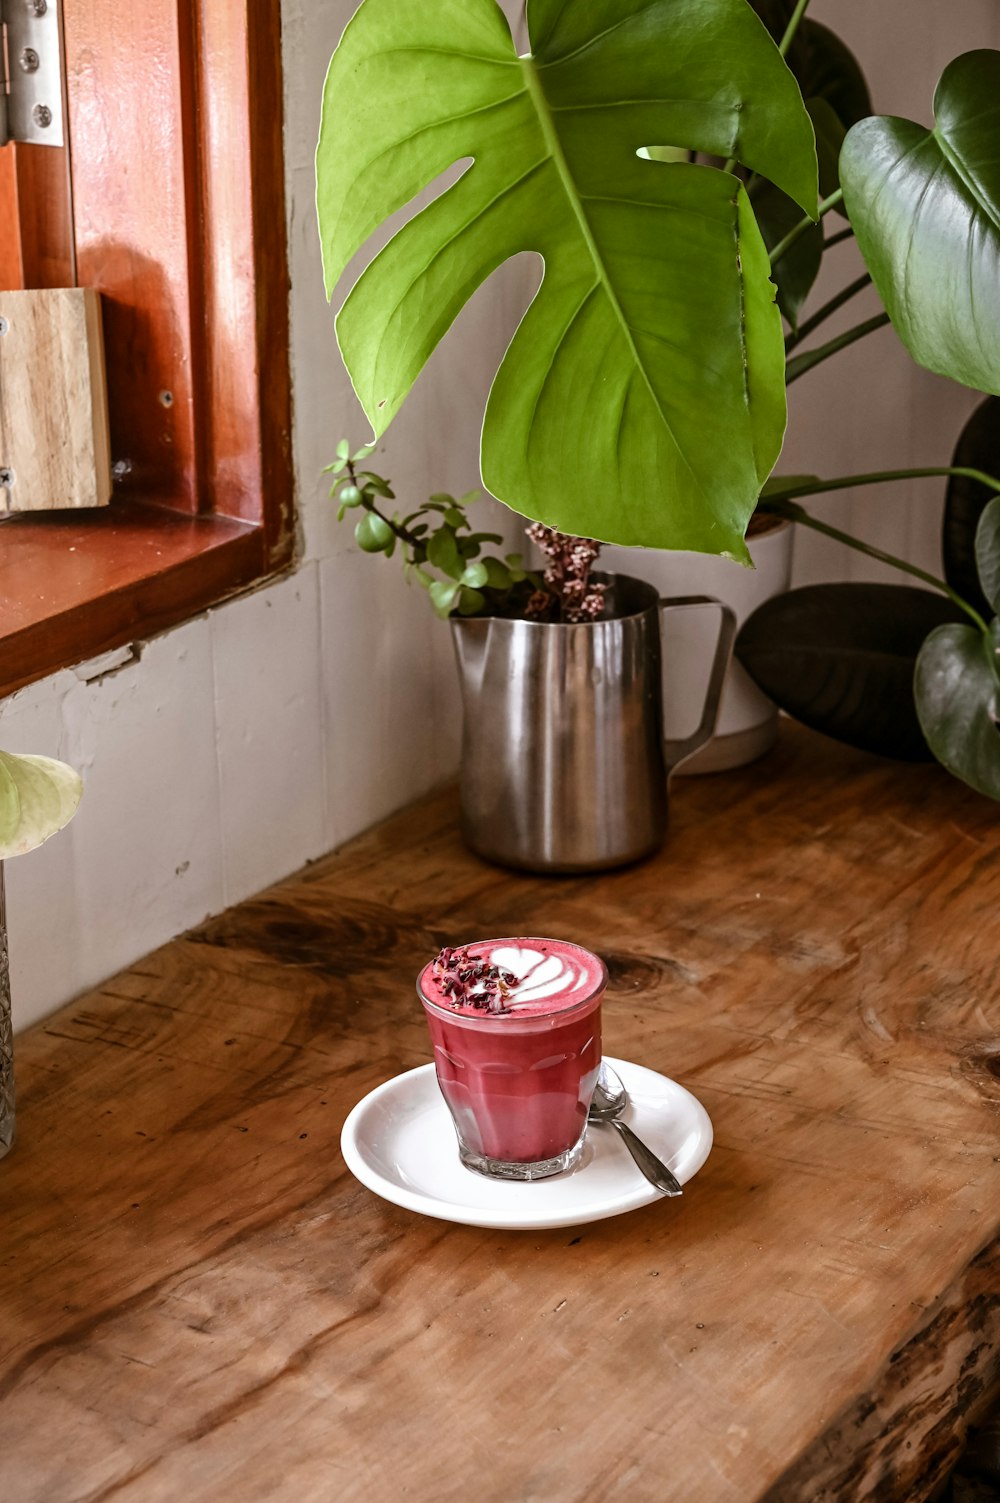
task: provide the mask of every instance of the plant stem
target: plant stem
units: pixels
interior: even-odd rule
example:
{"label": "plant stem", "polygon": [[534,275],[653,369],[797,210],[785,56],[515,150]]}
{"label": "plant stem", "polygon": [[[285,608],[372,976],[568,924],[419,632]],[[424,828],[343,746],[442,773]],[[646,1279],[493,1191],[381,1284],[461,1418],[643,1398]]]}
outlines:
{"label": "plant stem", "polygon": [[[423,540],[414,536],[410,531],[389,517],[385,516],[373,501],[363,501],[365,509],[377,516],[390,528],[399,541],[412,548],[419,550],[422,544]],[[359,483],[356,467],[352,461],[348,461],[347,471],[351,481],[360,491],[364,489]]]}
{"label": "plant stem", "polygon": [[789,362],[786,368],[786,385],[790,384],[811,369],[860,339],[890,323],[890,319],[888,313],[882,313],[847,331],[815,350],[797,356]]}
{"label": "plant stem", "polygon": [[770,255],[770,264],[772,268],[802,236],[843,200],[843,191],[840,188],[819,203],[817,219],[806,216],[781,239]]}
{"label": "plant stem", "polygon": [[852,226],[848,225],[846,228],[842,229],[824,240],[823,250],[825,251],[846,240],[854,237],[854,231]]}
{"label": "plant stem", "polygon": [[984,635],[989,636],[988,627],[979,613],[960,596],[943,580],[895,556],[885,552],[817,519],[793,502],[765,498],[760,504],[760,509],[808,527],[874,559],[920,580],[945,595],[968,616]]}
{"label": "plant stem", "polygon": [[788,52],[810,0],[799,0],[779,45],[779,50],[783,58],[787,57]]}
{"label": "plant stem", "polygon": [[790,352],[847,302],[871,284],[872,280],[870,274],[866,273],[835,296],[799,327],[797,331],[786,338],[786,352]]}
{"label": "plant stem", "polygon": [[[1000,480],[980,470],[967,467],[921,467],[840,477],[792,482],[784,489],[763,495],[760,503],[765,506],[773,501],[782,501],[863,486],[917,478],[962,477],[974,480],[1000,495]],[[781,477],[777,475],[775,482],[780,483]]]}

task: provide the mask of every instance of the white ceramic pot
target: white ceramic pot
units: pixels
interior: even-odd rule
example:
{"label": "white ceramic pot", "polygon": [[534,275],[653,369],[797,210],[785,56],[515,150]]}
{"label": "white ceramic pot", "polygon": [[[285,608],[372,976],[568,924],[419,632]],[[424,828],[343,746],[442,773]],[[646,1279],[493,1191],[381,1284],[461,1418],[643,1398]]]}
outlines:
{"label": "white ceramic pot", "polygon": [[[784,522],[748,541],[756,567],[753,571],[716,556],[603,546],[598,567],[649,580],[662,596],[704,594],[716,597],[732,607],[740,624],[768,599],[790,588],[794,527]],[[664,677],[664,735],[672,739],[689,735],[697,728],[718,631],[717,612],[679,612],[665,623],[664,657],[670,668]],[[698,774],[725,770],[748,764],[768,751],[776,738],[778,715],[776,707],[753,683],[740,664],[733,661],[724,690],[715,738],[679,769],[679,774]]]}

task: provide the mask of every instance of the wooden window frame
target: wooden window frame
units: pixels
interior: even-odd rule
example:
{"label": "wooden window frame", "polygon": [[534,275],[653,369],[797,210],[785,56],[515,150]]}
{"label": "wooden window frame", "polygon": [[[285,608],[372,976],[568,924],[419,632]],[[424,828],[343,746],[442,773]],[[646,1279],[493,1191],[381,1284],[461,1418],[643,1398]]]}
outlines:
{"label": "wooden window frame", "polygon": [[0,695],[135,638],[156,633],[289,566],[294,554],[288,275],[284,183],[280,0],[151,0],[123,8],[117,0],[64,0],[69,148],[0,147],[0,195],[16,203],[20,242],[0,260],[4,286],[89,285],[102,290],[116,491],[111,507],[89,511],[13,514],[0,520]]}

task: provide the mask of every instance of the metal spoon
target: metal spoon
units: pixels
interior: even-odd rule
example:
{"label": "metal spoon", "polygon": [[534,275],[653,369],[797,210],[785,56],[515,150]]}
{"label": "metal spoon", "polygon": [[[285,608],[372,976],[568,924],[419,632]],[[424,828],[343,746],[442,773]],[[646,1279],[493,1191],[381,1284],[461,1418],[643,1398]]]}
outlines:
{"label": "metal spoon", "polygon": [[619,1117],[628,1104],[628,1095],[619,1077],[602,1061],[598,1080],[588,1115],[589,1120],[599,1123],[607,1123],[616,1128],[624,1140],[635,1162],[647,1179],[667,1197],[682,1196],[683,1190],[675,1175],[636,1135]]}

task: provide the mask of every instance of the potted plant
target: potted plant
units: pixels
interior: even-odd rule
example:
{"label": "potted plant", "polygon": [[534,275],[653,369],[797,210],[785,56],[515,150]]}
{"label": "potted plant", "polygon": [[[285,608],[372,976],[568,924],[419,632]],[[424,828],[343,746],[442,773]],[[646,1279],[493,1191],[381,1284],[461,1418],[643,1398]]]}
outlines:
{"label": "potted plant", "polygon": [[[489,490],[528,517],[560,530],[623,545],[692,550],[748,563],[745,530],[758,502],[770,514],[806,522],[797,499],[814,491],[870,482],[870,476],[768,482],[785,433],[787,383],[890,319],[918,361],[987,392],[1000,393],[1000,351],[977,327],[976,306],[992,307],[997,280],[998,190],[989,144],[995,137],[999,53],[977,52],[955,61],[942,79],[936,131],[871,117],[864,81],[846,48],[806,16],[809,0],[737,0],[680,0],[638,7],[613,0],[532,0],[526,16],[532,50],[519,57],[496,0],[363,0],[330,64],[317,162],[318,207],[328,293],[369,237],[446,169],[472,159],[458,180],[406,223],[364,271],[340,308],[337,325],[342,352],[377,437],[385,431],[433,349],[467,299],[503,260],[527,249],[541,256],[545,274],[496,377],[483,422],[482,473]],[[936,703],[920,715],[932,747],[947,765],[989,792],[1000,775],[1000,741],[991,747],[992,776],[972,773],[947,728],[991,711],[996,684],[989,623],[963,603],[975,639],[937,630],[928,645]],[[797,348],[836,307],[797,320],[824,245],[854,233],[887,311],[805,355]],[[846,208],[851,222],[827,237],[825,222]],[[786,346],[774,287],[790,329]],[[860,282],[834,300],[842,307]]]}
{"label": "potted plant", "polygon": [[76,812],[82,792],[82,783],[77,773],[65,764],[43,756],[16,756],[0,751],[0,1159],[8,1153],[13,1143],[15,1128],[15,1105],[10,980],[4,894],[4,861],[34,849],[67,824]]}
{"label": "potted plant", "polygon": [[[355,537],[363,551],[402,556],[406,575],[426,589],[438,614],[451,620],[464,714],[461,789],[462,828],[470,848],[500,864],[546,872],[594,871],[635,861],[657,849],[666,831],[668,774],[711,739],[737,624],[731,610],[701,596],[662,601],[652,586],[624,575],[594,575],[600,545],[533,523],[527,533],[546,558],[543,571],[527,569],[519,553],[499,557],[483,551],[502,542],[501,535],[474,531],[466,514],[475,492],[461,499],[439,493],[405,517],[392,509],[395,496],[389,481],[367,468],[368,447],[352,456],[344,441],[332,469],[340,519],[356,512]],[[660,615],[671,608],[683,610],[717,606],[720,623],[697,728],[685,737],[666,741],[662,735]]]}

